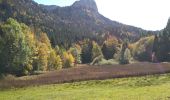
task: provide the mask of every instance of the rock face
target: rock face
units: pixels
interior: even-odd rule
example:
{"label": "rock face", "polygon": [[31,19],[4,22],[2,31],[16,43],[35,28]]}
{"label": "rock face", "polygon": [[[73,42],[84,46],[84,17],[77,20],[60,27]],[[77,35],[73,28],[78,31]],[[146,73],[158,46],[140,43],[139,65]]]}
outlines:
{"label": "rock face", "polygon": [[93,0],[79,0],[81,1],[76,1],[72,6],[74,7],[86,9],[91,10],[97,12],[98,12],[98,9],[95,1]]}
{"label": "rock face", "polygon": [[146,35],[147,31],[143,30],[143,29],[127,25],[122,24],[118,22],[110,20],[99,13],[98,10],[97,6],[94,0],[82,0],[76,1],[73,5],[65,7],[61,7],[53,5],[52,6],[42,5],[39,4],[31,0],[1,0],[0,5],[0,22],[2,22],[11,17],[32,27],[35,27],[35,29],[40,29],[48,34],[48,35],[51,40],[53,45],[59,44],[70,43],[70,44],[77,41],[87,38],[99,41],[103,38],[104,35],[110,33],[108,34],[113,35],[120,39],[127,39],[127,38],[133,41],[134,41],[140,38],[142,33],[142,35]]}
{"label": "rock face", "polygon": [[41,4],[40,5],[40,6],[48,11],[51,11],[55,9],[59,8],[59,6],[53,5],[47,5],[49,6]]}

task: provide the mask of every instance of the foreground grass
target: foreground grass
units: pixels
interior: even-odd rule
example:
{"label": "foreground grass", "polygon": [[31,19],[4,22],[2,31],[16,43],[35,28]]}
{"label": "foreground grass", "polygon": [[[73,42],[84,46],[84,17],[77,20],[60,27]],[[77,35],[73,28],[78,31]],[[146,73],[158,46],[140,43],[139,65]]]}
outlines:
{"label": "foreground grass", "polygon": [[141,77],[124,78],[118,79],[105,80],[97,81],[91,81],[79,82],[62,84],[52,85],[48,85],[31,87],[16,89],[1,90],[0,93],[0,100],[126,100],[166,100],[170,99],[170,74],[165,74],[163,75],[157,75]]}

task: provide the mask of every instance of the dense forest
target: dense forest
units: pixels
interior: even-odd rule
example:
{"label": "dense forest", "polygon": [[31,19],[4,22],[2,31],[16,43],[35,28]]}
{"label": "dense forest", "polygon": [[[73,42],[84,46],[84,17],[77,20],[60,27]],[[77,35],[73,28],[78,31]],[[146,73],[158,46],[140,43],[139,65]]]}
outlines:
{"label": "dense forest", "polygon": [[38,71],[45,71],[58,70],[64,68],[70,68],[75,67],[79,64],[103,65],[116,64],[127,64],[137,62],[139,61],[158,62],[170,61],[170,19],[168,22],[166,28],[160,31],[147,31],[142,29],[112,21],[99,14],[95,2],[92,0],[88,0],[84,4],[85,0],[81,0],[76,2],[71,6],[66,7],[50,6],[40,5],[31,0],[0,0],[0,68],[0,74],[11,74],[19,76],[24,75],[28,75],[33,74]]}

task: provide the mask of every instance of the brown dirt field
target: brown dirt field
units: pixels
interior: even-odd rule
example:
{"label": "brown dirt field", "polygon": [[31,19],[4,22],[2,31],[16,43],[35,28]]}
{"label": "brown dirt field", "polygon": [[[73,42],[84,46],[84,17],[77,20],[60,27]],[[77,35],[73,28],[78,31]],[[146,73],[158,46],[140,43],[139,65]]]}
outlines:
{"label": "brown dirt field", "polygon": [[156,64],[144,62],[143,63],[139,63],[126,65],[113,65],[99,66],[95,66],[81,65],[81,67],[74,68],[70,69],[64,69],[57,71],[48,72],[44,74],[17,78],[13,79],[5,80],[1,80],[0,83],[0,88],[6,88],[19,87],[34,86],[48,84],[56,84],[69,82],[73,82],[89,80],[99,80],[115,78],[120,78],[134,76],[141,76],[148,75],[159,74],[170,73],[170,63],[154,63]]}

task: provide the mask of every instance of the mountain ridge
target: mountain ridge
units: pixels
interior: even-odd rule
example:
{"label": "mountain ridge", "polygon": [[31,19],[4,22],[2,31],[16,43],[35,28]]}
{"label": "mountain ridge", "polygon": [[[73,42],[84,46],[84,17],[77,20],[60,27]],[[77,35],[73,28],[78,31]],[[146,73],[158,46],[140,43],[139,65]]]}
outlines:
{"label": "mountain ridge", "polygon": [[109,34],[117,37],[123,40],[127,38],[128,39],[132,41],[134,41],[138,40],[141,36],[150,35],[155,32],[154,31],[150,31],[144,30],[141,28],[123,24],[116,21],[111,20],[105,17],[98,12],[97,6],[94,0],[83,0],[77,1],[70,6],[62,7],[52,5],[45,5],[39,4],[32,0],[3,0],[0,4],[0,21],[2,22],[6,20],[7,18],[11,17],[32,27],[35,27],[35,29],[39,28],[43,31],[47,33],[53,45],[62,45],[66,43],[70,43],[69,45],[80,40],[87,38],[97,41],[102,41],[105,34]]}

